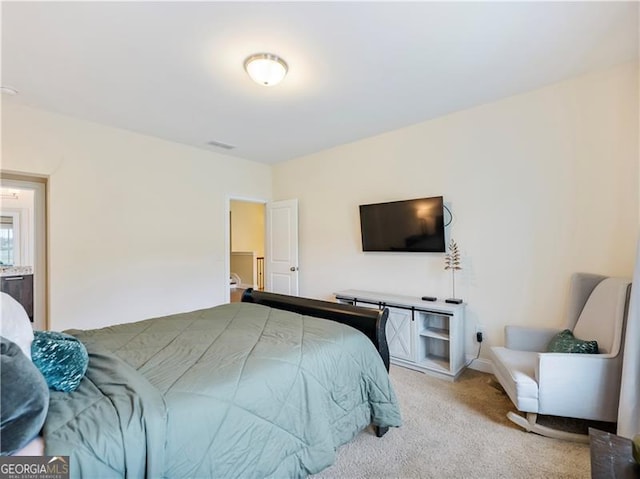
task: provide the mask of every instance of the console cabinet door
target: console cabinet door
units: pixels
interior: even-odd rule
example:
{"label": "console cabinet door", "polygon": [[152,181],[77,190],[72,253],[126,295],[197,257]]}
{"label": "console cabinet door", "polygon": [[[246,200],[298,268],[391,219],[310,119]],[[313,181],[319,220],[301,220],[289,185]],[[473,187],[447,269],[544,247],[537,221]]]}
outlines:
{"label": "console cabinet door", "polygon": [[386,332],[389,351],[391,357],[411,361],[415,361],[415,354],[414,327],[412,319],[412,311],[408,310],[389,307],[389,314],[386,327]]}

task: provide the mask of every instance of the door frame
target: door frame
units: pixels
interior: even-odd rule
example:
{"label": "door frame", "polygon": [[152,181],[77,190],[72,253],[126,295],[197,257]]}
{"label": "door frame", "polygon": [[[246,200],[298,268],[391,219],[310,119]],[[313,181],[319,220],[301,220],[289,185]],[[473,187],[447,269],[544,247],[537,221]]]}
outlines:
{"label": "door frame", "polygon": [[[34,216],[33,220],[34,232],[33,269],[38,272],[34,275],[34,310],[38,315],[34,314],[34,327],[41,327],[47,331],[50,326],[50,293],[49,288],[50,280],[49,273],[48,216],[49,190],[48,177],[0,171],[0,183],[5,187],[20,189],[29,189],[34,191]],[[40,320],[35,321],[38,316]]]}
{"label": "door frame", "polygon": [[[231,271],[230,269],[231,247],[231,232],[230,211],[231,201],[238,201],[263,204],[265,208],[269,200],[263,198],[247,197],[232,195],[228,195],[225,204],[225,252],[226,250],[225,259],[225,269],[224,267],[225,275],[224,280],[225,290],[223,296],[225,303],[229,303],[231,298],[231,294],[229,286],[229,280]],[[265,226],[265,236],[266,234],[266,224]],[[265,256],[267,254],[265,249]]]}

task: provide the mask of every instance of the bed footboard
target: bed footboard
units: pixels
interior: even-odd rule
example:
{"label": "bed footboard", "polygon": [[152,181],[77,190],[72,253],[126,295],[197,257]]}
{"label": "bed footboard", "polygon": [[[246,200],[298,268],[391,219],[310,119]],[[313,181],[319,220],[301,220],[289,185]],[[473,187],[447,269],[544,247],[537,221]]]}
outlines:
{"label": "bed footboard", "polygon": [[[309,316],[331,320],[351,326],[365,334],[372,342],[378,351],[388,372],[389,370],[389,352],[385,329],[389,311],[385,308],[379,310],[332,302],[273,293],[259,291],[249,288],[242,295],[242,302],[254,303]],[[388,427],[375,426],[376,437],[381,437],[388,431]]]}
{"label": "bed footboard", "polygon": [[264,305],[278,309],[290,311],[305,315],[331,320],[351,326],[365,334],[372,342],[378,351],[388,372],[389,369],[389,351],[385,331],[388,314],[388,308],[380,310],[365,308],[339,303],[259,291],[249,288],[242,294],[242,301]]}

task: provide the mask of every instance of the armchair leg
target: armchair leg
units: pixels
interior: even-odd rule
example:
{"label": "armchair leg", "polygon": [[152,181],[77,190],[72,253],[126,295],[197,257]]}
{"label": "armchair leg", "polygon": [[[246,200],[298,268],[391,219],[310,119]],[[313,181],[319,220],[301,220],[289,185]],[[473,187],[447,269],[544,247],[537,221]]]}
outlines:
{"label": "armchair leg", "polygon": [[557,439],[575,441],[573,442],[589,443],[589,436],[586,435],[557,430],[537,423],[537,413],[526,413],[526,419],[523,417],[513,412],[510,412],[506,414],[508,419],[517,425],[523,428],[528,432],[532,432],[544,436]]}

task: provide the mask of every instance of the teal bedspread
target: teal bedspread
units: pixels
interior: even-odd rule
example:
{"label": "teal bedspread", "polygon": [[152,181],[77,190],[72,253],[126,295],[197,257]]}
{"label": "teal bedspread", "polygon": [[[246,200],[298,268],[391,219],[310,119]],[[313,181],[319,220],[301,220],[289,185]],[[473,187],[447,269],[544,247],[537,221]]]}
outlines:
{"label": "teal bedspread", "polygon": [[89,331],[67,331],[83,341],[90,355],[89,369],[78,390],[72,393],[52,392],[48,417],[44,429],[46,455],[71,455],[71,475],[76,477],[179,478],[295,478],[318,472],[334,462],[336,449],[369,425],[398,426],[402,423],[395,395],[380,356],[366,336],[346,325],[248,303],[234,303],[214,308]]}

